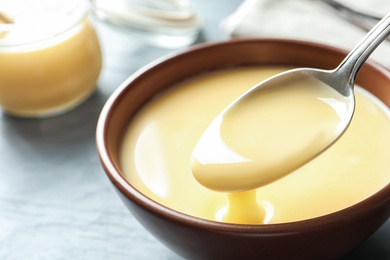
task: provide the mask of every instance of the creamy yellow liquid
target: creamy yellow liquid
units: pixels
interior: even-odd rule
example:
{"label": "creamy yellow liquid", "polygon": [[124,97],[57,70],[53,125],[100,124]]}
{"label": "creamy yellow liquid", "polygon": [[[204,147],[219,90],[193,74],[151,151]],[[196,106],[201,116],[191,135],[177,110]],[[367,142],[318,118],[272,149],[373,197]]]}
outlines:
{"label": "creamy yellow liquid", "polygon": [[[223,109],[244,92],[260,81],[283,70],[279,68],[248,67],[221,71],[200,76],[183,83],[155,99],[142,109],[129,128],[124,140],[121,155],[122,167],[126,176],[135,187],[148,196],[166,206],[187,214],[206,219],[239,223],[280,223],[306,219],[324,215],[350,206],[370,196],[390,182],[390,170],[387,166],[390,152],[390,122],[387,109],[370,94],[359,88],[356,89],[357,103],[355,115],[349,129],[336,144],[316,158],[291,174],[257,190],[236,194],[235,198],[230,198],[230,214],[227,210],[228,198],[225,193],[214,192],[204,187],[193,177],[190,166],[191,154],[197,142],[207,127]],[[235,215],[243,209],[234,209],[242,203],[233,203],[237,199],[248,204],[245,208],[259,209],[252,217]],[[256,192],[257,200],[252,201]]]}
{"label": "creamy yellow liquid", "polygon": [[[51,14],[50,12],[36,13],[32,10],[19,11],[24,6],[17,6],[17,2],[9,2],[9,9],[13,24],[0,24],[0,29],[4,29],[0,37],[0,106],[9,113],[20,116],[42,116],[63,111],[76,105],[85,99],[93,92],[102,64],[100,47],[96,33],[90,21],[82,14],[77,13],[79,9],[74,10],[75,14],[62,12]],[[13,11],[20,14],[13,17]],[[30,7],[32,8],[39,3],[35,3]]]}

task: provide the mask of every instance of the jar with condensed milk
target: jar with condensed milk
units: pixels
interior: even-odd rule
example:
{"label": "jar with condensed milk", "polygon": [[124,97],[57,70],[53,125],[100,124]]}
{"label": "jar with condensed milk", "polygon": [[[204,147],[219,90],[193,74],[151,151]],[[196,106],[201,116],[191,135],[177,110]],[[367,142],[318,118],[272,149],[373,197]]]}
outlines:
{"label": "jar with condensed milk", "polygon": [[0,0],[0,105],[5,112],[12,115],[23,117],[44,117],[62,113],[76,106],[85,100],[94,92],[102,64],[102,56],[99,41],[95,30],[88,17],[89,9],[89,2],[85,0],[38,0],[34,1],[24,0]]}

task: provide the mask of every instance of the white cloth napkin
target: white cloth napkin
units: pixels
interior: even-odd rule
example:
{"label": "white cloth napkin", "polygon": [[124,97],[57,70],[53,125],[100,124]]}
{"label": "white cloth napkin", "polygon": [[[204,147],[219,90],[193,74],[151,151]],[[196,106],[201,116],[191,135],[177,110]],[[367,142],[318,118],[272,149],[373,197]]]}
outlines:
{"label": "white cloth napkin", "polygon": [[[327,44],[350,51],[363,37],[367,32],[345,20],[333,9],[325,4],[315,0],[245,0],[237,10],[231,15],[222,21],[221,27],[224,32],[231,37],[259,37],[288,38],[311,41]],[[381,17],[390,11],[390,0],[339,0],[344,3],[357,10],[369,13]],[[384,41],[370,57],[390,69],[390,41]]]}

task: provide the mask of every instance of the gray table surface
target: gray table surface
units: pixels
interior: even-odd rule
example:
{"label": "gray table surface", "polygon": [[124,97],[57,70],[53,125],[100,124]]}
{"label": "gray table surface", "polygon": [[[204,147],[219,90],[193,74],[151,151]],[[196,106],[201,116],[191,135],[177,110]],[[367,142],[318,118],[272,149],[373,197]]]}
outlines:
{"label": "gray table surface", "polygon": [[[96,93],[82,105],[70,112],[60,116],[44,119],[20,119],[0,113],[0,259],[133,259],[157,259],[172,260],[181,258],[161,244],[138,224],[119,199],[102,169],[95,148],[95,127],[100,111],[106,100],[122,81],[142,66],[166,54],[176,51],[146,45],[124,31],[96,22],[104,53],[104,65]],[[196,9],[200,15],[203,22],[203,28],[199,42],[227,39],[218,27],[221,20],[235,10],[241,1],[237,0],[221,1],[193,0]],[[362,245],[348,255],[344,259],[390,259],[390,220],[383,227]]]}

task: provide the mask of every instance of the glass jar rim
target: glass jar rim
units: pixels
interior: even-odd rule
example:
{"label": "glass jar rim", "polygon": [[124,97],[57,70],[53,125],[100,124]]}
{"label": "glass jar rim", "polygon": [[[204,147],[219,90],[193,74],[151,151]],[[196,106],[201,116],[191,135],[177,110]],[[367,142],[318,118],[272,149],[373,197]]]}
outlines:
{"label": "glass jar rim", "polygon": [[[63,24],[59,24],[58,28],[52,27],[53,29],[48,32],[41,31],[42,35],[37,36],[29,38],[25,37],[20,40],[9,40],[6,35],[14,30],[21,29],[17,27],[21,25],[17,23],[0,23],[0,48],[14,47],[27,45],[37,43],[48,39],[53,38],[66,32],[70,30],[79,24],[89,14],[90,8],[90,4],[88,0],[59,0],[61,1],[56,1],[58,5],[54,8],[53,6],[46,8],[50,8],[53,10],[45,10],[48,16],[43,18],[37,15],[40,13],[38,13],[29,17],[31,19],[39,20],[35,25],[41,25],[45,22],[49,22],[46,20],[54,17],[54,22],[58,21],[63,20]],[[26,20],[22,25],[26,27],[25,29],[31,25],[26,25]],[[5,36],[3,40],[2,37],[3,33]],[[65,17],[72,19],[65,19]],[[41,30],[45,30],[43,27]],[[50,1],[45,1],[48,3]]]}

